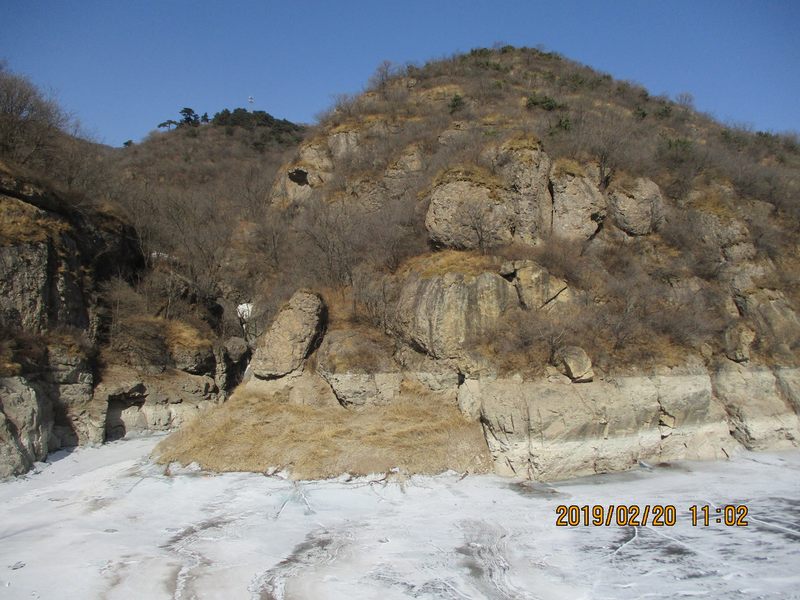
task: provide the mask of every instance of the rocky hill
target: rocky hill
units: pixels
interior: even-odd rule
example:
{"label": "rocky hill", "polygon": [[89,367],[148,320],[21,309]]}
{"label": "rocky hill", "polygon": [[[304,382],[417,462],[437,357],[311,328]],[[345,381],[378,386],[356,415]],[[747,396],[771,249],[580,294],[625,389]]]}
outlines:
{"label": "rocky hill", "polygon": [[[800,147],[796,137],[732,129],[692,110],[688,96],[674,102],[547,52],[503,47],[398,70],[380,69],[365,94],[339,101],[294,149],[282,145],[284,163],[248,154],[234,177],[189,129],[163,134],[111,160],[121,185],[113,202],[148,208],[131,214],[150,262],[137,281],[117,280],[106,296],[113,309],[104,351],[124,373],[95,386],[107,414],[105,435],[175,425],[170,406],[194,392],[163,393],[147,371],[212,377],[209,369],[253,359],[232,398],[191,422],[161,445],[158,457],[220,470],[288,468],[298,478],[381,471],[493,470],[543,480],[628,468],[642,462],[725,457],[741,447],[756,449],[794,447],[800,438],[799,204]],[[154,153],[167,145],[184,154],[181,176],[154,173]],[[200,399],[227,388],[215,373]]]}

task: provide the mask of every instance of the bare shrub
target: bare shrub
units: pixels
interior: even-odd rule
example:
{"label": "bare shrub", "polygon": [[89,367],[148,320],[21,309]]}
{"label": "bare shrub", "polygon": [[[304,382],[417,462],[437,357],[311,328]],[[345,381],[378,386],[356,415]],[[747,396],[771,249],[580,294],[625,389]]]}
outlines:
{"label": "bare shrub", "polygon": [[69,119],[53,99],[46,96],[26,77],[11,73],[4,63],[0,62],[0,154],[18,163],[24,164],[41,159],[52,149],[53,134],[62,130],[67,124]]}

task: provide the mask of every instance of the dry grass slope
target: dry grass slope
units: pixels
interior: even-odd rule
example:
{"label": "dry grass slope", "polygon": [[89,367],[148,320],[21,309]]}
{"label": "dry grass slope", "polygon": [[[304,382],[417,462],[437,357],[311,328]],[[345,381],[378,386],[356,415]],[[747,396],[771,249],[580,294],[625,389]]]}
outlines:
{"label": "dry grass slope", "polygon": [[489,468],[488,451],[479,424],[466,421],[456,407],[433,403],[417,398],[408,398],[391,405],[358,412],[284,403],[280,398],[255,395],[240,388],[224,405],[210,410],[159,444],[153,454],[161,464],[197,462],[202,468],[217,472],[243,471],[262,472],[271,467],[286,468],[294,479],[317,479],[334,477],[344,473],[359,475],[388,472],[395,467],[406,473],[434,474],[450,469],[460,472],[486,472]]}

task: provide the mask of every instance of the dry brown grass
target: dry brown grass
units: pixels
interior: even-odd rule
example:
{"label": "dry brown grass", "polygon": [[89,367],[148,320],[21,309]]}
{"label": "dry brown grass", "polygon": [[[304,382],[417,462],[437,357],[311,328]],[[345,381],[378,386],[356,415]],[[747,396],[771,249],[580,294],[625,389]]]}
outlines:
{"label": "dry brown grass", "polygon": [[465,181],[481,186],[485,187],[490,190],[499,189],[503,187],[501,180],[486,168],[474,165],[460,165],[439,172],[433,179],[432,188],[449,183]]}
{"label": "dry brown grass", "polygon": [[466,275],[475,276],[485,272],[496,272],[499,268],[501,260],[497,257],[482,254],[476,251],[443,250],[413,257],[405,262],[398,270],[398,276],[403,277],[415,273],[423,277],[433,277],[443,275],[447,273],[458,273]]}
{"label": "dry brown grass", "polygon": [[46,217],[40,210],[29,204],[6,196],[0,196],[0,244],[33,243],[44,242],[48,237],[57,235],[62,232],[69,230],[69,226],[66,222]]}
{"label": "dry brown grass", "polygon": [[159,326],[164,332],[166,342],[170,348],[180,346],[193,349],[206,349],[211,347],[210,331],[203,333],[193,326],[182,321],[174,320],[168,320],[160,318],[153,318],[154,324]]}
{"label": "dry brown grass", "polygon": [[455,406],[432,402],[430,398],[408,397],[388,406],[353,412],[345,409],[288,404],[275,397],[264,397],[239,388],[228,402],[207,412],[160,443],[154,451],[155,459],[161,464],[197,462],[204,469],[220,472],[243,471],[262,472],[271,467],[286,468],[294,479],[314,479],[335,477],[343,473],[358,475],[387,472],[396,467],[406,473],[434,474],[450,469],[462,472],[486,472],[489,467],[488,453],[479,423],[466,421]]}
{"label": "dry brown grass", "polygon": [[561,177],[568,174],[576,177],[585,177],[586,173],[583,167],[575,160],[566,158],[559,158],[554,162],[552,170],[555,177]]}

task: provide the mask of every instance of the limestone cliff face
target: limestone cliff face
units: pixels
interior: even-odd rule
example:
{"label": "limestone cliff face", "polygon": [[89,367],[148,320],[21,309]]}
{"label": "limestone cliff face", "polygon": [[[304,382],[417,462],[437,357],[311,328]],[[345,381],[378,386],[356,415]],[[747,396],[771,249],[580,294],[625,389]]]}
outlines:
{"label": "limestone cliff face", "polygon": [[38,353],[21,366],[11,367],[0,388],[0,409],[4,430],[0,445],[0,476],[22,473],[55,448],[83,443],[102,442],[104,438],[102,418],[96,415],[93,404],[95,371],[91,348],[81,346],[80,338],[90,345],[98,338],[101,326],[98,307],[98,285],[112,274],[124,276],[139,268],[143,261],[132,228],[113,216],[90,208],[78,210],[53,192],[19,179],[0,165],[0,326],[12,339],[16,332],[37,339]]}
{"label": "limestone cliff face", "polygon": [[683,459],[725,459],[742,446],[753,450],[797,447],[800,442],[797,407],[789,398],[797,398],[798,369],[771,370],[744,367],[732,363],[711,374],[701,368],[692,372],[631,376],[580,384],[556,378],[528,381],[520,379],[469,379],[459,388],[458,397],[463,411],[482,422],[497,473],[543,480],[557,480],[576,476],[633,468],[640,460],[650,463]]}
{"label": "limestone cliff face", "polygon": [[133,229],[113,216],[94,210],[78,211],[56,195],[41,188],[17,179],[0,168],[0,204],[3,220],[0,230],[0,325],[39,333],[56,326],[69,326],[87,330],[92,338],[96,337],[98,324],[95,308],[97,283],[112,275],[125,276],[140,267],[143,262]]}

